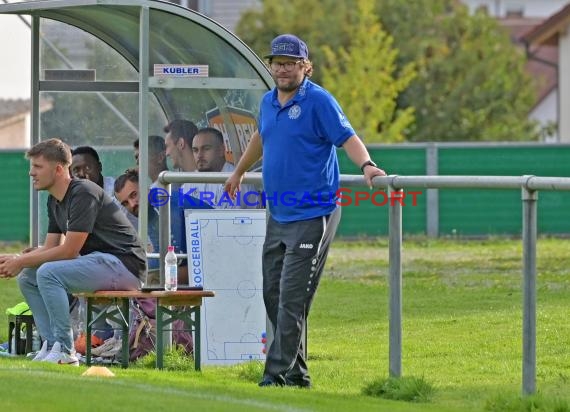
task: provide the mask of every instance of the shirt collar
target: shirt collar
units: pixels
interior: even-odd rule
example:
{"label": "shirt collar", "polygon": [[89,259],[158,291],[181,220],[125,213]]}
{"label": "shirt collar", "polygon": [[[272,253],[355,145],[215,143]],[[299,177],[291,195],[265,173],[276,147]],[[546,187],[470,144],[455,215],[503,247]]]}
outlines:
{"label": "shirt collar", "polygon": [[[306,75],[298,88],[297,92],[293,98],[286,103],[283,107],[287,107],[293,104],[305,99],[307,89],[310,85],[309,79]],[[280,107],[280,104],[278,100],[278,92],[275,86],[272,93],[272,104],[276,107]]]}

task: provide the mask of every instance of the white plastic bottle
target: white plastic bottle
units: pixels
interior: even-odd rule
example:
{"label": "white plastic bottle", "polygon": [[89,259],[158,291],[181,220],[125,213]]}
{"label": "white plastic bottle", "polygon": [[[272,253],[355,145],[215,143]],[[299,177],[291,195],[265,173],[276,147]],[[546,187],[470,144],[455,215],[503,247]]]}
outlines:
{"label": "white plastic bottle", "polygon": [[165,256],[165,290],[170,291],[177,291],[177,259],[176,255],[174,251],[174,246],[168,246],[168,250]]}

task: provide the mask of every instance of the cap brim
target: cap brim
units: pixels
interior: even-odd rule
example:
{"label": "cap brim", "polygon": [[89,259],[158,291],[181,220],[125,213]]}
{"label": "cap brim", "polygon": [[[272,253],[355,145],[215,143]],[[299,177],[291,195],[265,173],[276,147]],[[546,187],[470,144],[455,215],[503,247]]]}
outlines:
{"label": "cap brim", "polygon": [[304,57],[298,55],[286,54],[270,54],[263,57],[266,59],[276,57],[281,57],[279,56],[286,57],[291,57],[303,59]]}

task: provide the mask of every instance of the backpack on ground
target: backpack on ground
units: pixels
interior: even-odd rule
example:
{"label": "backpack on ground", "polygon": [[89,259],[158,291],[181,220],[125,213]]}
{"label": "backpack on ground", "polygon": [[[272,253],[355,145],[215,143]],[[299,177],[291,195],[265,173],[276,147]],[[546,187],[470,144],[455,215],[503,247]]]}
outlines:
{"label": "backpack on ground", "polygon": [[[148,354],[149,352],[156,351],[156,316],[155,299],[133,299],[133,308],[134,318],[131,323],[131,327],[129,335],[129,360],[133,361]],[[187,328],[185,324],[182,320],[175,320],[171,325],[174,344],[182,348],[188,356],[193,353],[193,341],[192,334]]]}

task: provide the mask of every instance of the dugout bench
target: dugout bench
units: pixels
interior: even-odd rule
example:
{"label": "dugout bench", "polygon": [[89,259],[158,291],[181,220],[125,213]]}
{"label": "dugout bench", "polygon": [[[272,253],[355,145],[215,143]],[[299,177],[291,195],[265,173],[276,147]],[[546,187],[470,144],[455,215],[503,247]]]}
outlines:
{"label": "dugout bench", "polygon": [[93,323],[102,318],[111,320],[121,325],[123,334],[121,363],[123,368],[127,368],[129,360],[129,341],[130,299],[135,298],[154,299],[156,306],[156,325],[157,351],[156,368],[163,369],[163,332],[168,331],[168,327],[176,320],[182,320],[189,329],[194,332],[194,356],[195,368],[198,372],[201,368],[201,361],[200,356],[201,352],[200,341],[201,328],[200,321],[200,308],[203,298],[216,296],[213,291],[195,290],[179,290],[175,291],[153,291],[149,292],[135,291],[98,291],[91,293],[78,293],[73,295],[85,298],[87,303],[86,352],[86,365],[91,366],[91,335]]}

